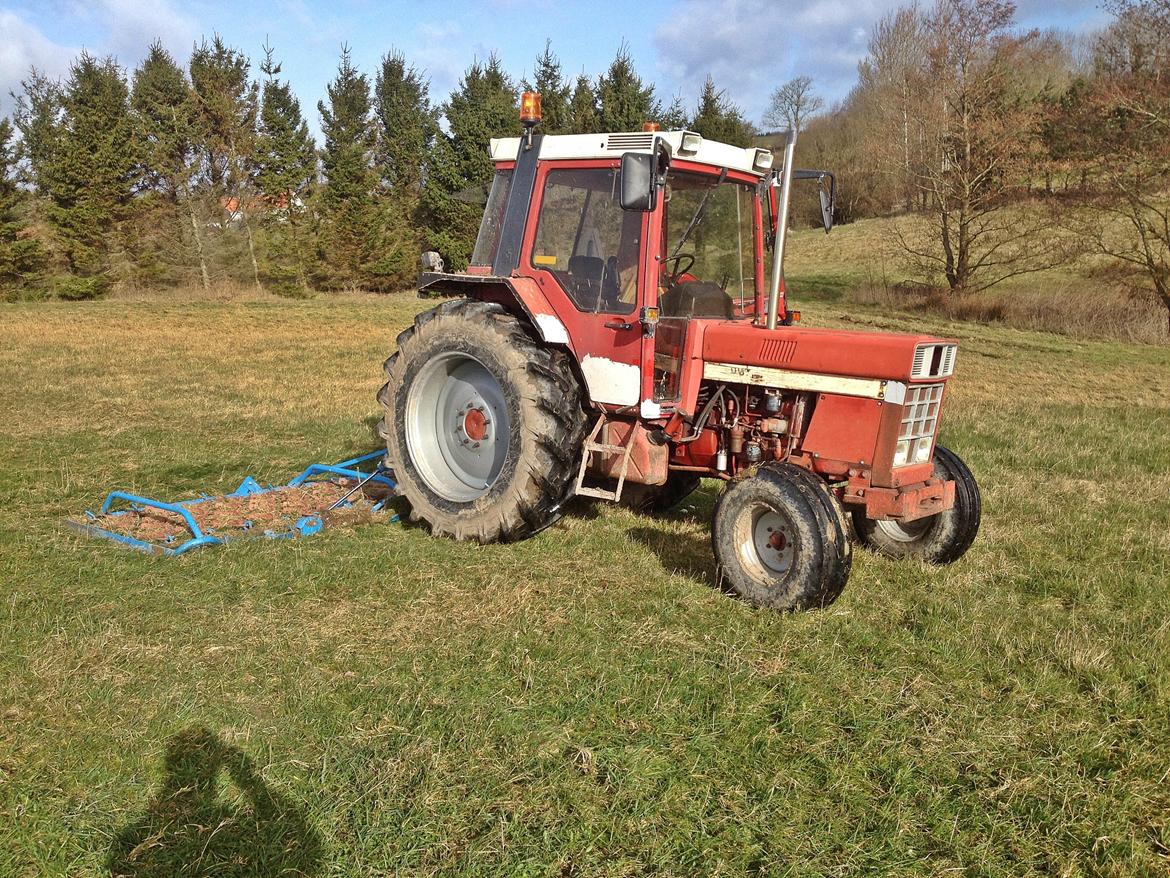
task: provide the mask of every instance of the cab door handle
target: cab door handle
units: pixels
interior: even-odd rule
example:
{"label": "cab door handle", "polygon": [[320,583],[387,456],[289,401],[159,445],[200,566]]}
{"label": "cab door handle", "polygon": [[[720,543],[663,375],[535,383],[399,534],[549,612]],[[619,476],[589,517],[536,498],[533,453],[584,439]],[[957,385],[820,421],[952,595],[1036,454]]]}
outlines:
{"label": "cab door handle", "polygon": [[606,322],[603,327],[620,330],[628,330],[634,328],[634,324],[627,322]]}

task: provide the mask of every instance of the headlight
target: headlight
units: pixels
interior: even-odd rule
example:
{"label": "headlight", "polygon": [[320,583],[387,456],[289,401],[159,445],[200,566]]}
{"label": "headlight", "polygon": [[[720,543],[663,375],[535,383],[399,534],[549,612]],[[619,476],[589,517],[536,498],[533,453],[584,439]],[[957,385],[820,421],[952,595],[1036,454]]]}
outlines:
{"label": "headlight", "polygon": [[894,467],[905,465],[908,461],[910,448],[910,440],[904,439],[897,442],[894,458]]}
{"label": "headlight", "polygon": [[922,438],[917,441],[913,456],[915,463],[923,463],[930,459],[931,447],[932,444],[929,438]]}

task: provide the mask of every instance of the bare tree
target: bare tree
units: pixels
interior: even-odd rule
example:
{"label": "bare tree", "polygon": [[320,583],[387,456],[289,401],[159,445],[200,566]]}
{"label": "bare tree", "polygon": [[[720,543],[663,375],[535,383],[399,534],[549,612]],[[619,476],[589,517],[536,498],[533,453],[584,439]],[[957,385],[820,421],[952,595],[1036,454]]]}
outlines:
{"label": "bare tree", "polygon": [[925,62],[910,82],[916,110],[911,116],[924,150],[922,165],[910,170],[927,206],[918,223],[900,223],[895,234],[912,268],[925,277],[943,277],[952,292],[979,292],[1014,276],[1046,269],[1066,260],[1070,252],[1056,216],[1044,203],[1020,199],[1043,160],[1038,134],[1041,106],[1027,71],[1037,63],[1037,33],[1013,34],[1014,4],[1005,0],[940,0],[924,21],[928,41]]}
{"label": "bare tree", "polygon": [[1096,51],[1097,80],[1080,127],[1092,144],[1091,158],[1101,189],[1089,202],[1088,238],[1097,251],[1137,270],[1166,310],[1170,331],[1170,206],[1164,194],[1170,189],[1170,0],[1116,0],[1109,6],[1118,18],[1100,39]]}
{"label": "bare tree", "polygon": [[785,128],[800,132],[808,118],[814,115],[824,107],[824,100],[813,92],[813,79],[802,74],[779,87],[771,95],[769,105],[763,117],[764,126],[770,129]]}

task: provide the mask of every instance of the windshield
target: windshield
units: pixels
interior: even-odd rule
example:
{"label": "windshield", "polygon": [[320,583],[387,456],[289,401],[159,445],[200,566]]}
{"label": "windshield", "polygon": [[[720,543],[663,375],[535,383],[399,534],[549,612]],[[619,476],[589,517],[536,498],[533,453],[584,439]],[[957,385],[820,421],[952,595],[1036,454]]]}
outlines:
{"label": "windshield", "polygon": [[671,171],[667,180],[662,243],[664,253],[661,303],[663,316],[732,316],[753,303],[756,289],[754,234],[755,186],[726,180],[725,176]]}
{"label": "windshield", "polygon": [[472,265],[491,265],[494,261],[501,234],[504,213],[508,198],[512,175],[512,170],[498,170],[495,174],[487,201],[471,259]]}

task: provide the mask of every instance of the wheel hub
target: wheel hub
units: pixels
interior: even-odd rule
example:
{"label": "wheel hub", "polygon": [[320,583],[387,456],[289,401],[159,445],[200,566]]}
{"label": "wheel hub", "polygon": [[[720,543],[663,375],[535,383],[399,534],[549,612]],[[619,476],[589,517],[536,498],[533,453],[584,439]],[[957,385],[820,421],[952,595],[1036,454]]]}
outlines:
{"label": "wheel hub", "polygon": [[487,493],[503,468],[509,445],[507,403],[503,389],[493,373],[479,360],[465,353],[453,351],[439,354],[423,365],[416,375],[407,397],[405,425],[407,445],[411,460],[422,479],[433,492],[451,501],[469,502]]}
{"label": "wheel hub", "polygon": [[482,442],[488,438],[488,427],[491,420],[482,407],[476,407],[473,402],[468,404],[473,407],[467,409],[456,431],[461,431],[465,441],[476,442]]}
{"label": "wheel hub", "polygon": [[752,511],[751,541],[750,550],[754,552],[757,561],[770,572],[780,574],[787,572],[793,564],[795,553],[795,545],[793,539],[793,527],[787,516],[769,507],[761,506]]}

